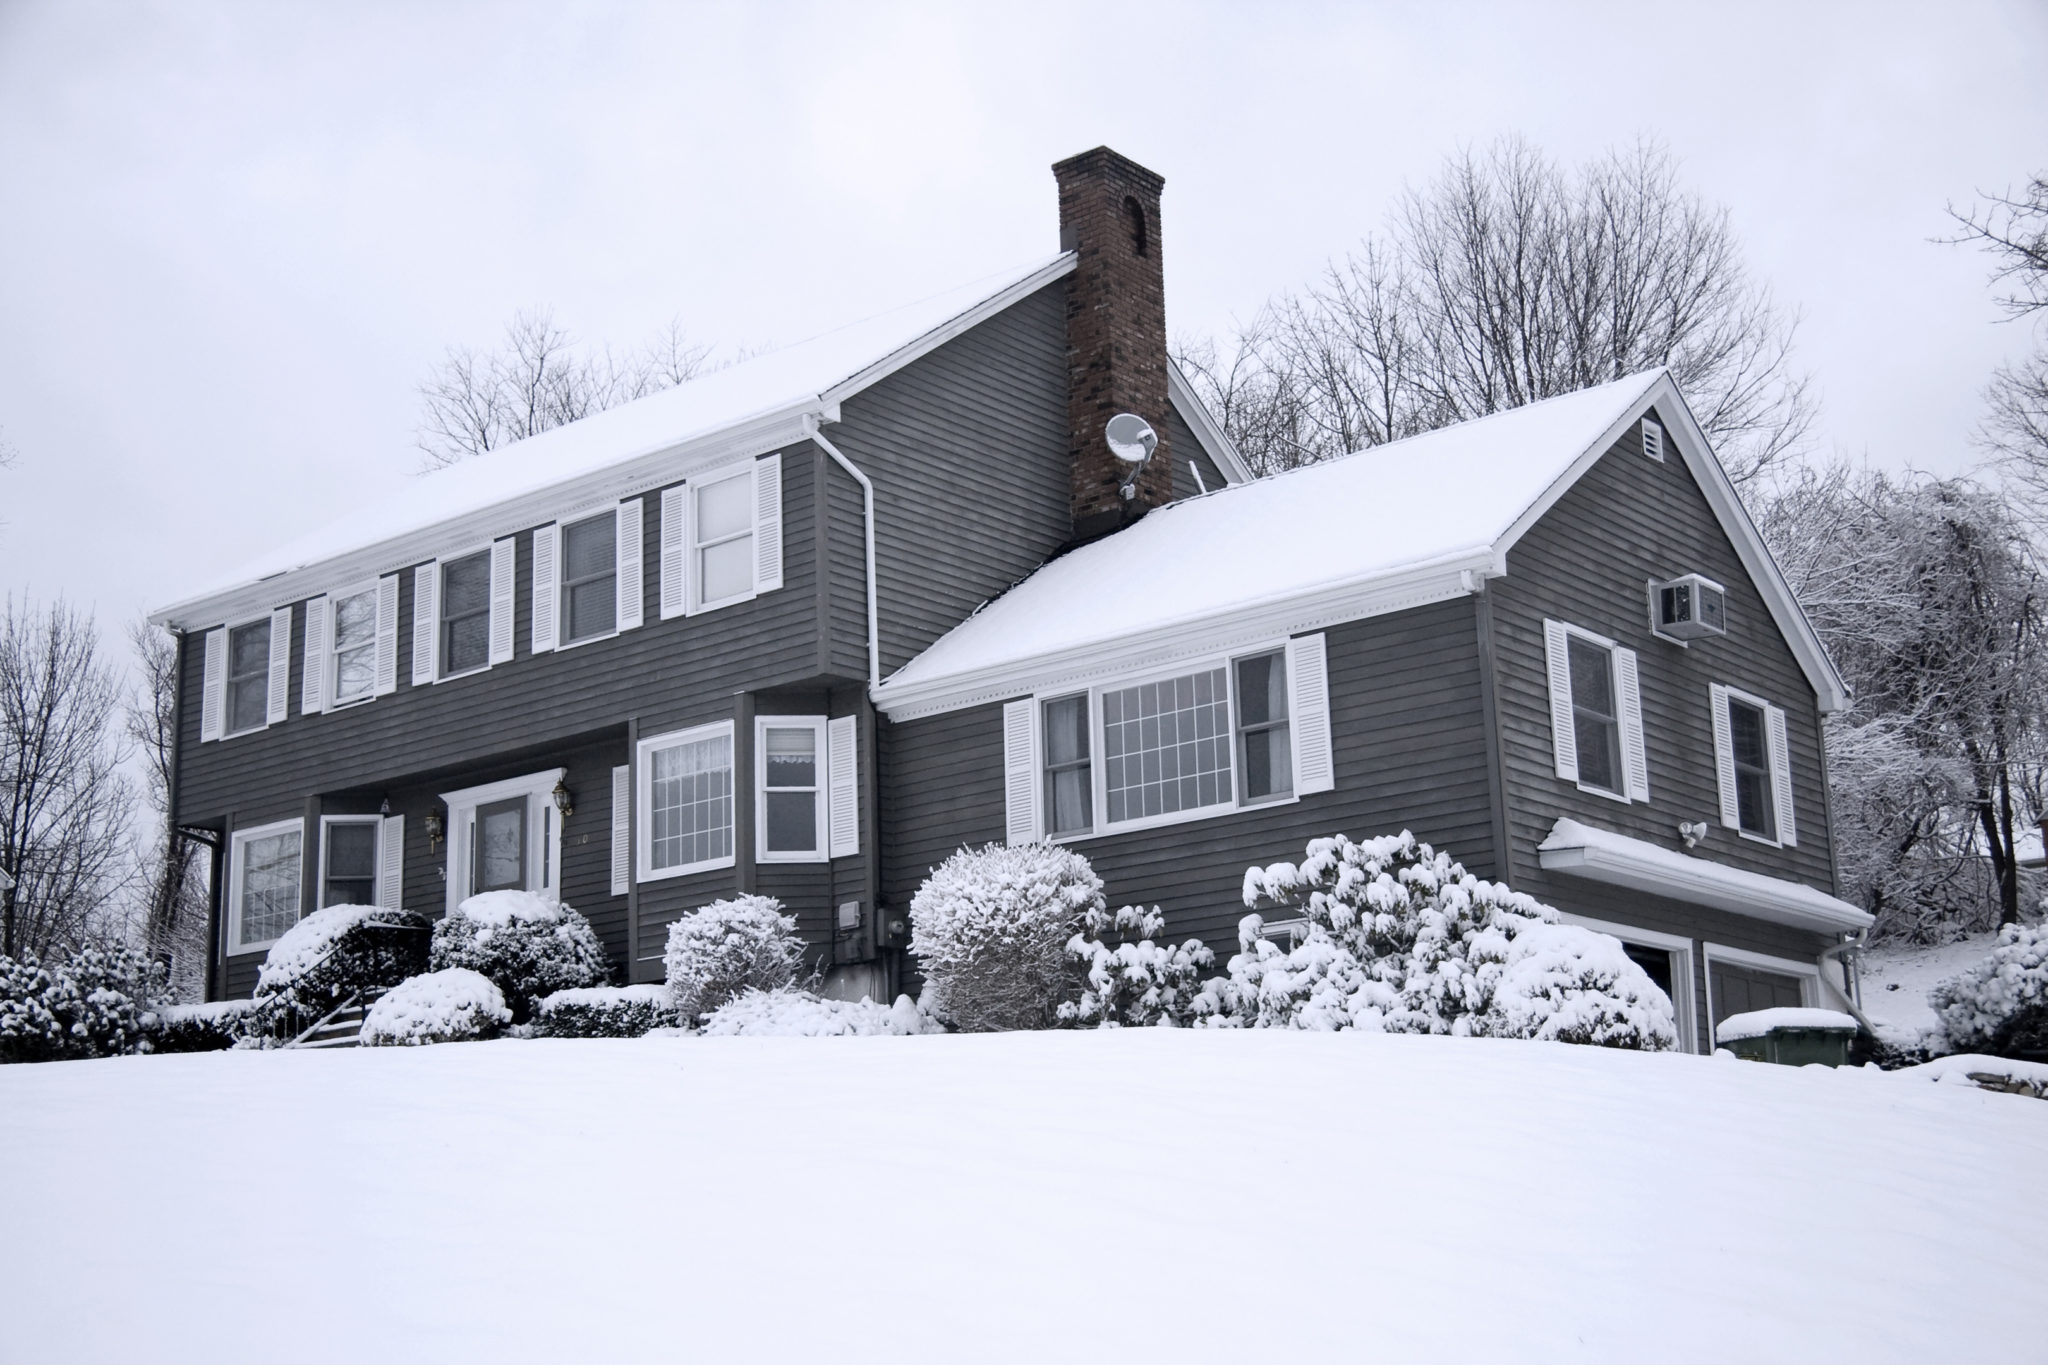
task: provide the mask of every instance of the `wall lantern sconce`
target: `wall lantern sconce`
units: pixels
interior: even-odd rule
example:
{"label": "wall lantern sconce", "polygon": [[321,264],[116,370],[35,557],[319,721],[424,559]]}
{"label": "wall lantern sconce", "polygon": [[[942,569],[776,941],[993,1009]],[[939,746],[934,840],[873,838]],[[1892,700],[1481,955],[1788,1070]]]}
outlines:
{"label": "wall lantern sconce", "polygon": [[391,814],[391,805],[387,795],[380,800],[379,816],[385,818],[389,818]]}
{"label": "wall lantern sconce", "polygon": [[430,847],[430,852],[438,850],[443,838],[443,821],[438,812],[429,811],[424,817],[423,823]]}
{"label": "wall lantern sconce", "polygon": [[559,778],[551,793],[555,807],[565,821],[573,814],[572,794]]}

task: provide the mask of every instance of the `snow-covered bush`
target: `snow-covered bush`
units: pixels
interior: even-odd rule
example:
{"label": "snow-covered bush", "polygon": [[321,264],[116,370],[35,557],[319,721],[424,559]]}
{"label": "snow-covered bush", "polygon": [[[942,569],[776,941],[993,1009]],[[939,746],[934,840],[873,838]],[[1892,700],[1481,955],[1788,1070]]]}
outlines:
{"label": "snow-covered bush", "polygon": [[806,991],[785,989],[772,991],[750,990],[724,1003],[706,1017],[701,1032],[707,1036],[841,1036],[906,1035],[943,1032],[944,1028],[925,1014],[906,996],[899,996],[893,1005],[885,1008],[869,999],[853,1002],[823,999]]}
{"label": "snow-covered bush", "polygon": [[910,907],[911,949],[927,982],[925,1008],[950,1028],[971,1031],[1048,1028],[1058,1021],[1058,1006],[1073,993],[1074,975],[1066,950],[1090,912],[1104,908],[1101,881],[1085,857],[1055,844],[1035,844],[961,849],[936,868],[914,896]]}
{"label": "snow-covered bush", "polygon": [[599,986],[609,981],[609,967],[601,943],[585,918],[569,906],[526,891],[496,891],[470,897],[434,926],[429,964],[434,971],[463,967],[486,976],[498,986],[517,1023],[528,1021],[541,1000],[558,991]]}
{"label": "snow-covered bush", "polygon": [[207,1052],[232,1048],[245,1037],[252,1026],[251,1016],[258,1003],[253,1000],[232,1000],[209,1003],[159,1007],[144,1018],[144,1028],[152,1052],[161,1054]]}
{"label": "snow-covered bush", "polygon": [[359,1034],[364,1046],[403,1046],[487,1039],[493,1037],[511,1022],[511,1013],[498,986],[479,972],[460,967],[440,970],[409,979],[383,995],[368,1011]]}
{"label": "snow-covered bush", "polygon": [[1288,951],[1261,935],[1261,916],[1247,915],[1227,975],[1207,982],[1192,1011],[1209,1026],[1341,1029],[1547,1039],[1656,1050],[1676,1044],[1675,1020],[1670,1001],[1609,937],[1557,922],[1556,912],[1527,896],[1472,876],[1450,858],[1404,832],[1359,843],[1341,835],[1309,842],[1305,862],[1248,869],[1244,886],[1245,903],[1285,905],[1306,922],[1304,937]]}
{"label": "snow-covered bush", "polygon": [[345,1002],[352,995],[377,993],[427,969],[428,919],[417,912],[370,906],[348,905],[325,908],[304,917],[272,945],[260,970],[255,991],[256,998],[282,997],[305,1013],[320,1015]]}
{"label": "snow-covered bush", "polygon": [[558,1038],[631,1038],[641,1036],[655,1028],[673,1026],[680,1021],[665,984],[642,984],[629,986],[577,988],[555,992],[541,1001],[534,1015],[536,1036]]}
{"label": "snow-covered bush", "polygon": [[164,993],[164,968],[130,947],[87,947],[46,965],[30,953],[17,960],[0,956],[0,1062],[28,1062],[118,1055],[148,1049],[144,1022]]}
{"label": "snow-covered bush", "polygon": [[[1164,918],[1158,908],[1122,907],[1113,916],[1099,906],[1084,912],[1082,930],[1069,941],[1066,953],[1081,966],[1085,984],[1078,1001],[1062,1002],[1057,1015],[1063,1023],[1106,1028],[1156,1025],[1181,1026],[1188,1022],[1192,1001],[1201,989],[1200,974],[1214,965],[1214,953],[1195,938],[1177,947],[1154,942],[1164,931]],[[1105,933],[1112,930],[1119,941],[1113,946],[1105,940]]]}
{"label": "snow-covered bush", "polygon": [[1927,997],[1955,1050],[2003,1056],[2048,1057],[2048,924],[2029,925],[2013,924],[2003,927],[1990,954],[1981,963],[1935,985]]}
{"label": "snow-covered bush", "polygon": [[692,1022],[749,990],[771,992],[785,989],[795,981],[805,948],[797,933],[797,921],[772,897],[747,894],[711,903],[670,923],[665,954],[666,983],[675,1009],[685,1022]]}

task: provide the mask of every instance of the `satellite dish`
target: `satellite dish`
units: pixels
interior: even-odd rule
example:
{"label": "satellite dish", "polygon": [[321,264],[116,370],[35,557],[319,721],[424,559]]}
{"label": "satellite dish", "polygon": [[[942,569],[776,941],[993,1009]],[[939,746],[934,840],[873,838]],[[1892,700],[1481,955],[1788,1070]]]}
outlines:
{"label": "satellite dish", "polygon": [[1107,423],[1105,435],[1110,449],[1117,458],[1129,464],[1141,465],[1149,459],[1158,445],[1158,435],[1145,420],[1132,413],[1123,413],[1115,416]]}

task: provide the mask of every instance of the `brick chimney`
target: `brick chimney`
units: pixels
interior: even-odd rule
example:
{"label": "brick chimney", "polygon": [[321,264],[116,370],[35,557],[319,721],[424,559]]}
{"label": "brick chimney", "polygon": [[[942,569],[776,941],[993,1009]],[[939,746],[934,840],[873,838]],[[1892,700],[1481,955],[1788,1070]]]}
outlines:
{"label": "brick chimney", "polygon": [[[1067,282],[1066,310],[1073,535],[1078,542],[1109,533],[1171,499],[1171,456],[1166,444],[1167,358],[1159,216],[1163,177],[1103,146],[1056,163],[1062,250],[1076,251],[1078,264]],[[1109,419],[1122,411],[1145,418],[1159,436],[1158,448],[1138,479],[1132,500],[1121,499],[1119,488],[1129,469],[1110,452],[1103,433]]]}

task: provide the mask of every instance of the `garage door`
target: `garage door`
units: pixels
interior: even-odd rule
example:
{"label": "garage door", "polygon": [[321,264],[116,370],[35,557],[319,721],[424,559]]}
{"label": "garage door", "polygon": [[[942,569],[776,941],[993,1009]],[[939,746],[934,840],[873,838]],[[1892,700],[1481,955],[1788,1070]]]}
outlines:
{"label": "garage door", "polygon": [[1714,960],[1710,965],[1712,1017],[1716,1028],[1725,1019],[1736,1014],[1777,1007],[1798,1007],[1804,1004],[1801,978]]}

